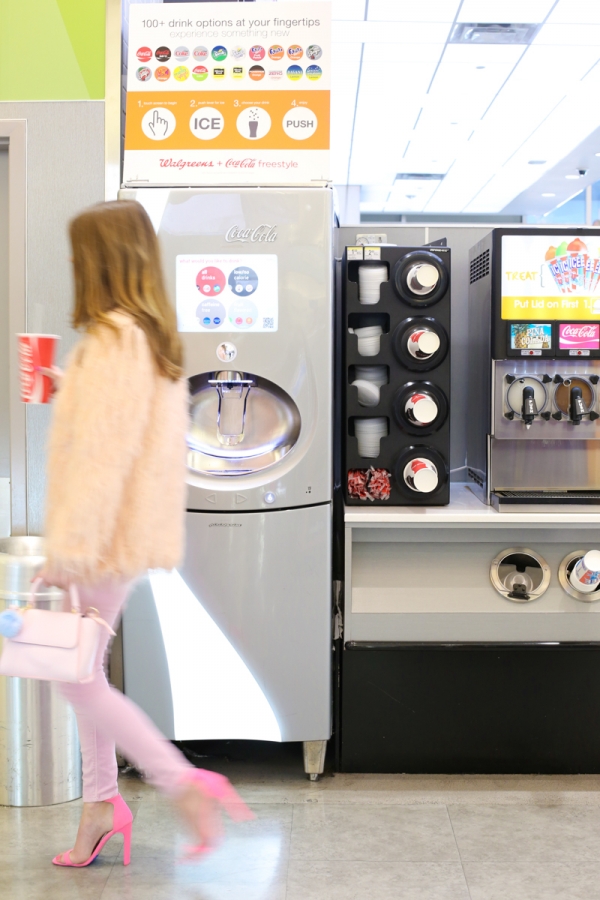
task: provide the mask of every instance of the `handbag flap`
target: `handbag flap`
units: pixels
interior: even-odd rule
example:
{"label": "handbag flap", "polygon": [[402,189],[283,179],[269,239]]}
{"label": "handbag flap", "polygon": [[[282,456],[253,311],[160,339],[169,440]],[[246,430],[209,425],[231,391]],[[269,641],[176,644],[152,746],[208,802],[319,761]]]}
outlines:
{"label": "handbag flap", "polygon": [[11,639],[16,643],[31,644],[66,649],[72,649],[77,645],[82,617],[78,614],[36,609],[27,609],[23,615],[23,627],[20,633]]}

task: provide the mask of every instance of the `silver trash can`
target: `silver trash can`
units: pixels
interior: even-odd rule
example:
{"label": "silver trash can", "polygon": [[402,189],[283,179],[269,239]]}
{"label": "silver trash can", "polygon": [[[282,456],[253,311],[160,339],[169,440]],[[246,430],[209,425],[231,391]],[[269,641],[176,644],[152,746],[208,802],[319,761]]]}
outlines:
{"label": "silver trash can", "polygon": [[[18,807],[51,805],[77,799],[82,795],[81,762],[76,720],[72,708],[61,696],[56,685],[48,682],[0,676],[0,805]],[[44,561],[44,539],[37,537],[13,537],[0,540],[0,612],[10,604],[25,605],[31,589],[31,579],[42,568]],[[54,588],[43,588],[38,595],[38,606],[47,609],[61,609],[62,593]]]}

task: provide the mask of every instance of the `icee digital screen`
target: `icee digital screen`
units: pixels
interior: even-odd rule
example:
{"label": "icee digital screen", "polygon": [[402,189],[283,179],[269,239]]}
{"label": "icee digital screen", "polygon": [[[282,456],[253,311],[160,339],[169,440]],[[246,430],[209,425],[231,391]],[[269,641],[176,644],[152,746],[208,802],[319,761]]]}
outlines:
{"label": "icee digital screen", "polygon": [[267,333],[278,331],[278,260],[276,254],[185,254],[176,256],[176,309],[179,332],[241,332]]}
{"label": "icee digital screen", "polygon": [[501,318],[505,320],[539,321],[600,321],[600,234],[576,234],[556,232],[551,234],[537,234],[503,235],[501,239]]}

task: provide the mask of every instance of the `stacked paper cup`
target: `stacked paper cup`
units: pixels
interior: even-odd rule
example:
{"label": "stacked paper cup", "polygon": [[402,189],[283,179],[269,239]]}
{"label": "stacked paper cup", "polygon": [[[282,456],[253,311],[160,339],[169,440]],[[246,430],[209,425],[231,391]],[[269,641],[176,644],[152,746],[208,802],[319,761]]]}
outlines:
{"label": "stacked paper cup", "polygon": [[358,339],[358,351],[361,356],[377,356],[380,350],[380,338],[383,331],[382,326],[376,325],[349,330],[354,332]]}
{"label": "stacked paper cup", "polygon": [[358,446],[359,455],[366,458],[375,458],[379,456],[380,448],[380,439],[388,434],[388,426],[386,417],[373,417],[371,418],[357,418],[355,421],[355,434],[357,438]]}
{"label": "stacked paper cup", "polygon": [[600,584],[600,551],[592,550],[586,553],[583,557],[579,559],[570,574],[569,579],[572,585],[581,593],[590,593],[596,591]]}
{"label": "stacked paper cup", "polygon": [[358,401],[361,406],[375,406],[379,404],[380,400],[380,387],[387,383],[387,373],[386,366],[355,366],[355,380],[351,383],[358,389]]}
{"label": "stacked paper cup", "polygon": [[383,265],[371,266],[364,265],[359,267],[358,273],[359,281],[359,300],[361,304],[370,305],[378,303],[380,299],[380,284],[388,280],[388,275],[387,266]]}

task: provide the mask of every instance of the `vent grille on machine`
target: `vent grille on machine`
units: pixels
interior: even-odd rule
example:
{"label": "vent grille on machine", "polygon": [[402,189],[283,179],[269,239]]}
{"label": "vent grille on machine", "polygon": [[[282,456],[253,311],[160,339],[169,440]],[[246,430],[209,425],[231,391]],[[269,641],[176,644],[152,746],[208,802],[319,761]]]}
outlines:
{"label": "vent grille on machine", "polygon": [[490,251],[487,249],[471,261],[470,266],[470,284],[475,282],[488,275],[490,271],[490,266],[489,262],[490,256]]}

